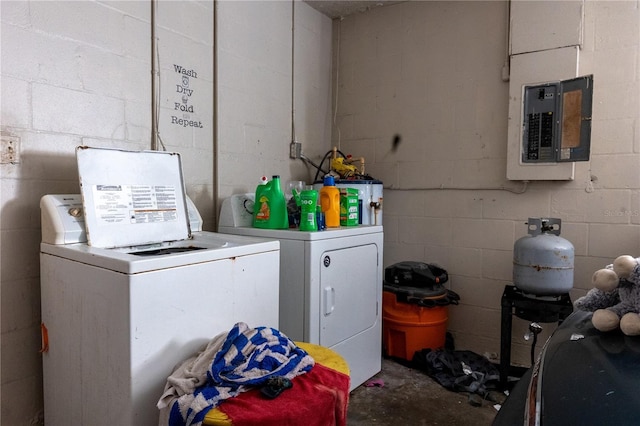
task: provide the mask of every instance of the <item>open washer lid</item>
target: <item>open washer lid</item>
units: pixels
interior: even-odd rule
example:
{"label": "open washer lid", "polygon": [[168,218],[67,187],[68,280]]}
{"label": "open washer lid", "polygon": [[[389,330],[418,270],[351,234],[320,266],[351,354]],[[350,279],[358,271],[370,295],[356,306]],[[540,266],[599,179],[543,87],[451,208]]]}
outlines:
{"label": "open washer lid", "polygon": [[180,155],[176,153],[155,151],[129,151],[81,146],[76,149],[76,153],[88,244],[100,248],[124,247],[188,239],[191,235],[187,210]]}

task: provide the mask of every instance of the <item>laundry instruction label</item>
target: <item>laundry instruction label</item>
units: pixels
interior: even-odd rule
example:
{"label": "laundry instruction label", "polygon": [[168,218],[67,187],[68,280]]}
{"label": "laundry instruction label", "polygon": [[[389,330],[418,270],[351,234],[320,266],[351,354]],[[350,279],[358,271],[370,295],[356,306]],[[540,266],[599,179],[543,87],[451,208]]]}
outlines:
{"label": "laundry instruction label", "polygon": [[178,220],[176,187],[163,185],[94,185],[93,191],[95,210],[95,216],[99,225],[118,224],[129,222],[133,224],[144,223],[153,223],[172,222]]}

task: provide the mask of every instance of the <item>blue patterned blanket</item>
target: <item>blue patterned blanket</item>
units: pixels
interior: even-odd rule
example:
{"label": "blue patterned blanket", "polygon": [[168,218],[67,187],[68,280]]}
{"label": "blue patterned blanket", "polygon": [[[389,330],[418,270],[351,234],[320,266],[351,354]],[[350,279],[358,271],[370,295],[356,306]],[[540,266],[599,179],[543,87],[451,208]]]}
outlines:
{"label": "blue patterned blanket", "polygon": [[214,338],[203,351],[183,363],[169,377],[163,394],[158,403],[160,411],[159,425],[182,426],[201,425],[206,413],[226,399],[264,383],[269,377],[280,376],[291,379],[310,370],[314,364],[313,358],[295,344],[285,335],[276,329],[265,327],[250,328],[243,322],[237,324],[227,333],[222,333]]}

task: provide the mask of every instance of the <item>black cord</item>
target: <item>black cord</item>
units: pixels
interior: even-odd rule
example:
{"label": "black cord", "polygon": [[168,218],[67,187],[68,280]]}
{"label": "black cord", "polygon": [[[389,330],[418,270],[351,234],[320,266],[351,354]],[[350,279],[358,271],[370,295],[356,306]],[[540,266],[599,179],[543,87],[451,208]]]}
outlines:
{"label": "black cord", "polygon": [[331,156],[332,151],[328,151],[325,155],[320,163],[320,165],[316,167],[317,169],[316,174],[312,183],[315,183],[318,179],[319,172],[320,172],[324,162],[327,158],[330,154]]}
{"label": "black cord", "polygon": [[[329,150],[324,156],[319,166],[315,166],[317,170],[316,174],[314,178],[313,183],[317,182],[319,173],[321,170],[325,160],[333,153],[333,150]],[[341,155],[342,157],[346,159],[347,157],[346,155],[339,150],[337,150],[337,153]]]}

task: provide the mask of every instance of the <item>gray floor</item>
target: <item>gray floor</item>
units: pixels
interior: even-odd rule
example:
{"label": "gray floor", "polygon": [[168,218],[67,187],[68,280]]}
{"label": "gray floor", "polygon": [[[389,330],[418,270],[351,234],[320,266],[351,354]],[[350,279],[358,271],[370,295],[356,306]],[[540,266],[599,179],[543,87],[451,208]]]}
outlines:
{"label": "gray floor", "polygon": [[363,385],[353,390],[350,395],[347,422],[347,426],[382,425],[404,426],[423,425],[444,425],[451,426],[460,425],[487,426],[491,425],[496,414],[495,402],[485,401],[479,407],[469,404],[469,394],[452,392],[444,388],[421,371],[410,368],[390,359],[383,359],[382,371],[372,379],[381,379],[385,385],[381,387],[367,387]]}

